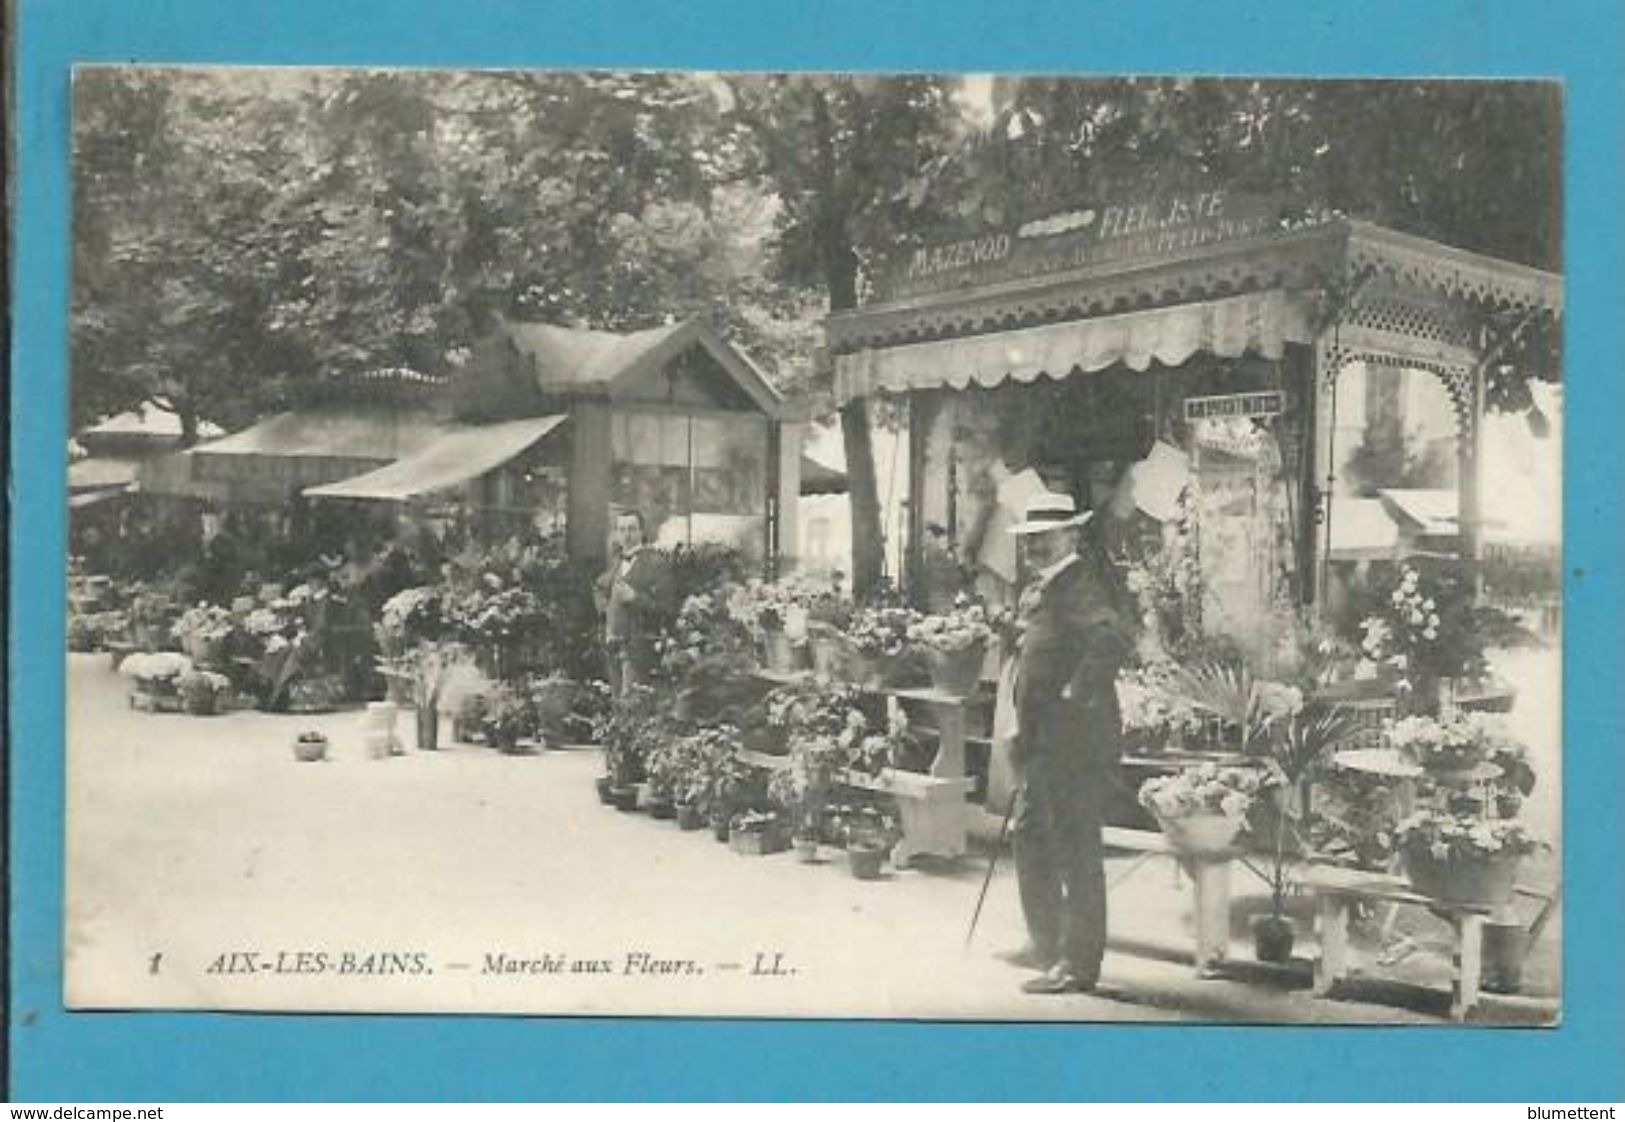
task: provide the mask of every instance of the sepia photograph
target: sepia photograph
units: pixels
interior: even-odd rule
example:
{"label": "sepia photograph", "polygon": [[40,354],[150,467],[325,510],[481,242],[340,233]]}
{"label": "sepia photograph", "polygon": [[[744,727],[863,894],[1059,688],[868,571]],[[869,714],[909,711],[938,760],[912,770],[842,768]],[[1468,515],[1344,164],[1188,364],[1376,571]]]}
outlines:
{"label": "sepia photograph", "polygon": [[70,368],[67,469],[64,1000],[69,1010],[184,1010],[1551,1028],[1563,1022],[1563,87],[1555,81],[646,71],[80,66],[72,74]]}

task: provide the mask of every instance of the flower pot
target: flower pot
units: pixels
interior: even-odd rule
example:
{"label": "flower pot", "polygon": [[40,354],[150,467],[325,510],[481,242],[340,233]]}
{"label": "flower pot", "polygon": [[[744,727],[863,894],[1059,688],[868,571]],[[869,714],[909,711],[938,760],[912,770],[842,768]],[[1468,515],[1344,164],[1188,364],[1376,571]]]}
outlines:
{"label": "flower pot", "polygon": [[793,644],[782,629],[768,629],[763,632],[764,665],[770,670],[785,673],[793,673],[804,669],[805,648]]}
{"label": "flower pot", "polygon": [[295,739],[293,744],[294,756],[299,762],[317,762],[325,760],[330,742],[324,737],[309,739],[302,736]]}
{"label": "flower pot", "polygon": [[1404,851],[1406,870],[1412,886],[1418,893],[1444,903],[1488,907],[1504,904],[1511,900],[1520,856],[1503,854],[1440,859],[1425,847],[1413,846]]}
{"label": "flower pot", "polygon": [[607,806],[612,805],[612,799],[611,795],[612,781],[611,777],[607,775],[596,777],[595,785],[600,804]]}
{"label": "flower pot", "polygon": [[699,830],[705,823],[698,807],[691,803],[678,803],[675,809],[676,821],[679,830],[687,832]]}
{"label": "flower pot", "polygon": [[795,848],[797,857],[800,862],[806,864],[816,863],[818,859],[818,839],[814,837],[798,837],[795,841]]}
{"label": "flower pot", "polygon": [[1182,855],[1199,857],[1224,855],[1234,849],[1236,840],[1245,825],[1243,818],[1214,813],[1207,813],[1175,818],[1158,818],[1159,825],[1173,848]]}
{"label": "flower pot", "polygon": [[673,820],[676,815],[676,807],[669,798],[653,797],[648,800],[647,808],[652,818],[660,820]]}
{"label": "flower pot", "polygon": [[1289,917],[1270,914],[1252,917],[1251,926],[1254,941],[1255,957],[1262,962],[1282,964],[1290,961],[1295,938],[1295,925]]}
{"label": "flower pot", "polygon": [[730,838],[730,824],[726,818],[713,818],[710,824],[715,838],[719,843],[727,843]]}
{"label": "flower pot", "polygon": [[854,844],[849,847],[847,852],[849,867],[854,878],[862,880],[875,880],[880,878],[884,851],[880,846],[871,844]]}
{"label": "flower pot", "polygon": [[637,785],[618,785],[612,787],[610,791],[611,802],[617,810],[627,813],[632,813],[638,811],[639,791]]}
{"label": "flower pot", "polygon": [[1481,984],[1486,991],[1502,994],[1515,994],[1521,991],[1523,966],[1529,947],[1529,931],[1520,923],[1500,923],[1491,918],[1483,927]]}
{"label": "flower pot", "polygon": [[761,856],[781,852],[788,847],[788,842],[781,829],[754,829],[732,832],[729,841],[730,847],[737,853],[752,856]]}
{"label": "flower pot", "polygon": [[438,747],[438,736],[439,714],[437,709],[429,705],[419,705],[416,710],[416,737],[417,749],[425,751],[435,751]]}
{"label": "flower pot", "polygon": [[980,643],[961,651],[944,651],[933,649],[928,651],[929,670],[933,687],[941,692],[961,697],[970,696],[978,687],[986,657],[986,647]]}
{"label": "flower pot", "polygon": [[843,676],[843,649],[839,640],[833,634],[821,633],[813,636],[810,640],[811,659],[815,673],[823,677],[836,678]]}

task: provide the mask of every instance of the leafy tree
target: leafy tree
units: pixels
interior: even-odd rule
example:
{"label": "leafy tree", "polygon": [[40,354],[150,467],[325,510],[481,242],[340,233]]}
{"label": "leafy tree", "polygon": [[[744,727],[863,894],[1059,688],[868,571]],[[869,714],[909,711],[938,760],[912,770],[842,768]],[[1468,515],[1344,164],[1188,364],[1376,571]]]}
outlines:
{"label": "leafy tree", "polygon": [[[761,172],[772,185],[783,207],[778,240],[777,271],[782,280],[820,290],[831,313],[857,308],[868,273],[884,251],[917,237],[926,213],[911,196],[921,171],[949,144],[962,124],[950,81],[935,77],[781,76],[732,80],[733,116],[749,128],[759,152]],[[861,400],[839,406],[848,473],[853,532],[852,582],[855,594],[865,596],[880,583],[884,554],[867,405]]]}

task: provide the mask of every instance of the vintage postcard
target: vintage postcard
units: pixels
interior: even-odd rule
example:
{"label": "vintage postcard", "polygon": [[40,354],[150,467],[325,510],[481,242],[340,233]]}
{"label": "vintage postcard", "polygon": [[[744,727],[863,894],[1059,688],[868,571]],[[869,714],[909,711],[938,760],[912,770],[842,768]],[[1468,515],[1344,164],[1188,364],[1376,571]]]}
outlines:
{"label": "vintage postcard", "polygon": [[66,1001],[69,1008],[1204,1023],[1554,1025],[1562,1018],[1561,614],[1564,270],[1562,88],[1550,82],[119,67],[74,72],[66,781]]}

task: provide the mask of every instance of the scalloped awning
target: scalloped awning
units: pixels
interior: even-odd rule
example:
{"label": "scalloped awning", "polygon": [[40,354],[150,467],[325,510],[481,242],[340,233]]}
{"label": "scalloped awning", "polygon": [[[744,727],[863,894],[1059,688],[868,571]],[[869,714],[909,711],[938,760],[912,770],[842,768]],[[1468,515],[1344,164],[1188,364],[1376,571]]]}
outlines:
{"label": "scalloped awning", "polygon": [[1198,352],[1233,358],[1250,352],[1272,359],[1280,358],[1284,344],[1313,341],[1306,300],[1278,291],[988,334],[878,349],[871,348],[835,357],[835,388],[841,403],[873,394],[939,388],[964,389],[972,385],[990,388],[1009,380],[1027,384],[1044,375],[1054,379],[1097,371],[1120,363],[1138,372],[1147,369],[1153,361],[1170,366],[1180,365]]}

